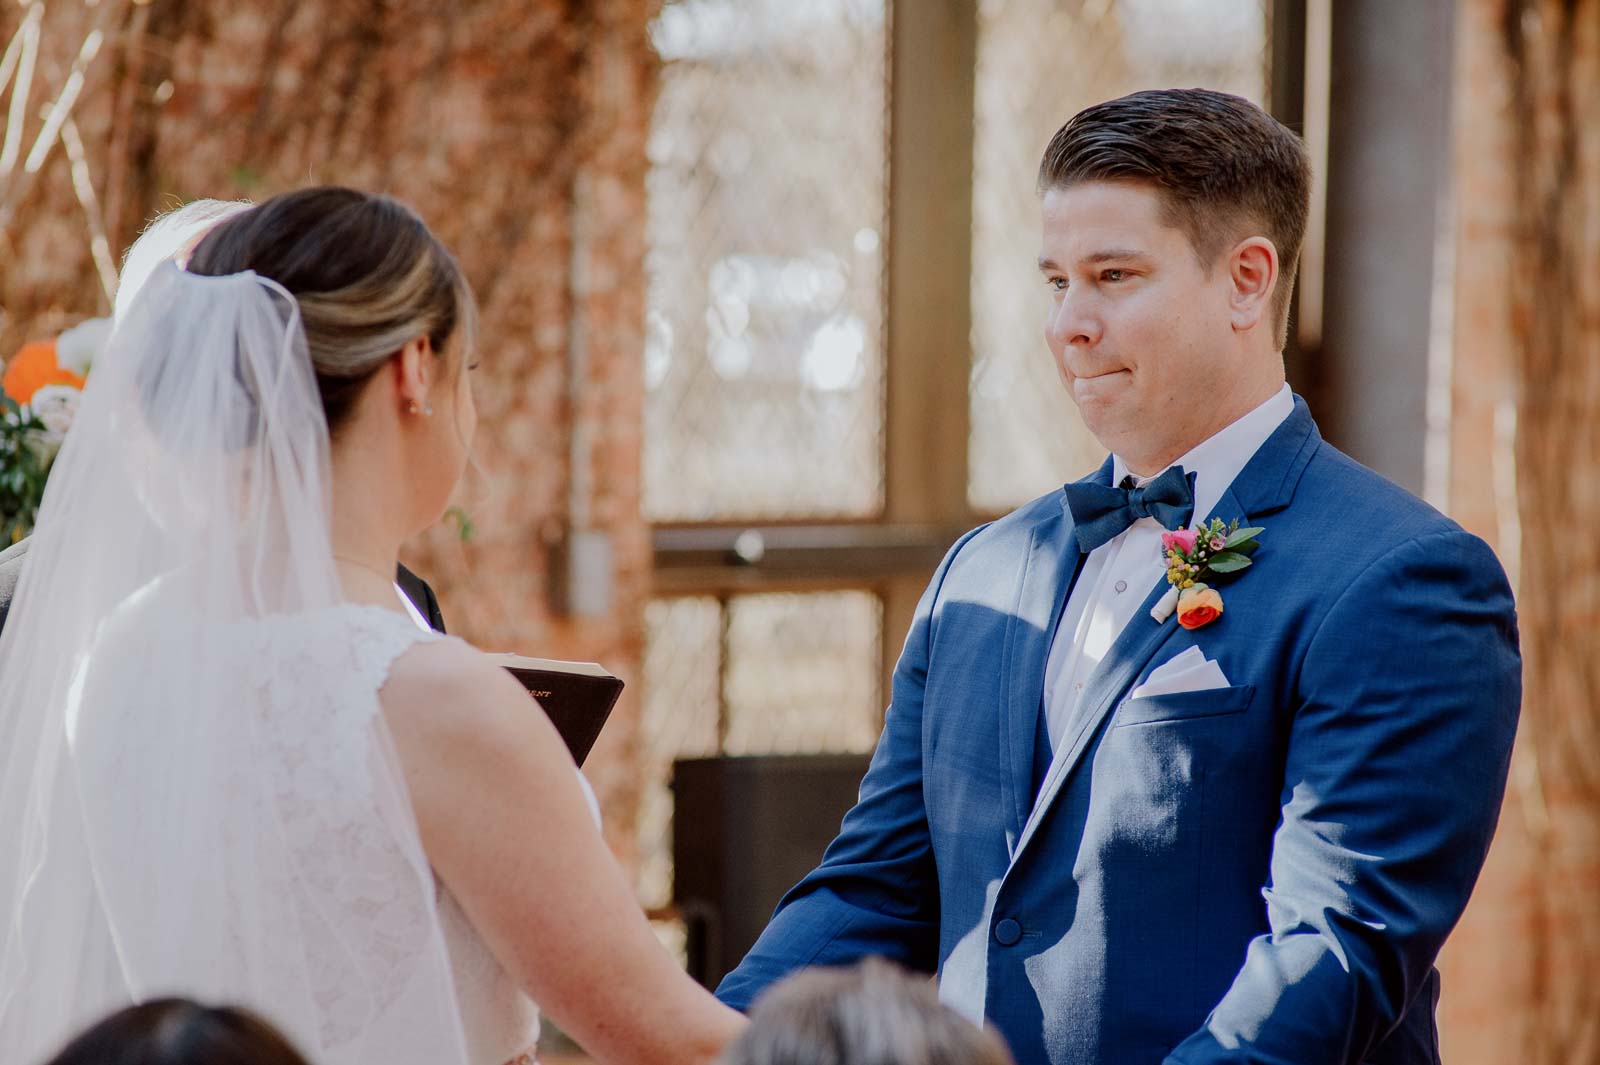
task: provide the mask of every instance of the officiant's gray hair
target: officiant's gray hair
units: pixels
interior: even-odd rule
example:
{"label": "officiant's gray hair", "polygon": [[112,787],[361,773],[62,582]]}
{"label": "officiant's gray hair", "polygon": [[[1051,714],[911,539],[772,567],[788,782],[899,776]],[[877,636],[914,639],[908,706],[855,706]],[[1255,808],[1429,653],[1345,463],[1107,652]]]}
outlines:
{"label": "officiant's gray hair", "polygon": [[216,226],[197,246],[187,266],[190,273],[217,276],[251,270],[280,284],[296,298],[330,433],[337,434],[345,424],[363,387],[392,356],[414,338],[426,335],[436,356],[446,360],[450,339],[461,333],[463,355],[473,347],[476,312],[472,293],[455,258],[411,209],[389,197],[336,186],[320,186],[279,195]]}
{"label": "officiant's gray hair", "polygon": [[1012,1059],[995,1033],[981,1029],[940,1002],[932,981],[914,976],[881,959],[872,959],[849,969],[806,969],[778,983],[754,1003],[748,1028],[724,1052],[717,1065],[1011,1065]]}

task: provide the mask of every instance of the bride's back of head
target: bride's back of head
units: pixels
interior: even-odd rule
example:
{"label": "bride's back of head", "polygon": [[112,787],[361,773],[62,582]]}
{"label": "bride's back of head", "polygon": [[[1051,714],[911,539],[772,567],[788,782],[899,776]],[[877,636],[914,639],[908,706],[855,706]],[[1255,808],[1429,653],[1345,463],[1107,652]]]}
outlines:
{"label": "bride's back of head", "polygon": [[473,297],[456,260],[413,211],[390,197],[334,186],[319,186],[279,195],[218,225],[196,247],[186,267],[191,274],[218,276],[251,271],[276,282],[295,297],[330,431],[336,438],[350,419],[359,394],[376,373],[411,340],[426,337],[434,354],[444,359],[458,333],[464,334],[457,350],[469,348],[474,324]]}

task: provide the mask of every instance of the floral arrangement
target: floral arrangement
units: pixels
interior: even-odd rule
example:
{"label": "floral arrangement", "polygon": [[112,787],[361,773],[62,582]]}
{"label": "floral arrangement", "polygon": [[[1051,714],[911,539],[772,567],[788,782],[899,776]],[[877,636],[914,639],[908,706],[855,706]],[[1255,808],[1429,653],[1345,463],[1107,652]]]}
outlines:
{"label": "floral arrangement", "polygon": [[1193,630],[1210,623],[1222,615],[1224,607],[1220,593],[1205,582],[1220,575],[1237,573],[1253,565],[1249,554],[1260,546],[1256,537],[1265,530],[1260,527],[1241,527],[1238,519],[1226,526],[1220,518],[1213,518],[1207,525],[1176,530],[1162,534],[1162,550],[1169,590],[1150,613],[1160,623],[1176,610],[1180,626]]}
{"label": "floral arrangement", "polygon": [[54,339],[26,344],[6,363],[0,381],[0,488],[0,547],[15,543],[30,533],[37,516],[51,465],[75,417],[90,367],[110,336],[111,320],[99,318],[83,322]]}

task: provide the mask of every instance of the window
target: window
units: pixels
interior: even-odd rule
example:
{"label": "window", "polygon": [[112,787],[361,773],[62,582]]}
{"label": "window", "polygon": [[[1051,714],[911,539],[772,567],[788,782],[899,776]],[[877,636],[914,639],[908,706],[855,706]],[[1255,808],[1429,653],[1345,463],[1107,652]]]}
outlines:
{"label": "window", "polygon": [[[873,521],[884,505],[884,274],[887,159],[887,10],[884,0],[680,0],[664,7],[651,29],[663,66],[650,143],[644,500],[647,516],[665,528],[731,522]],[[727,581],[712,573],[701,594],[660,595],[647,608],[642,737],[646,771],[638,825],[640,898],[655,911],[668,906],[671,894],[671,762],[704,755],[865,751],[875,742],[880,722],[882,602],[872,587],[738,591]]]}
{"label": "window", "polygon": [[665,7],[652,29],[664,65],[650,142],[649,274],[644,491],[646,514],[657,521],[841,517],[871,517],[883,499],[883,235],[886,169],[885,4],[858,0],[683,0]]}
{"label": "window", "polygon": [[1036,270],[1039,236],[1035,176],[1045,145],[1065,120],[1088,105],[1145,88],[1199,85],[1240,94],[1258,102],[1266,100],[1268,12],[1260,0],[1132,0],[1063,4],[1053,0],[983,0],[978,7],[973,202],[971,429],[968,498],[976,511],[994,513],[1005,511],[1093,470],[1104,457],[1063,389],[1042,335],[1049,298]]}

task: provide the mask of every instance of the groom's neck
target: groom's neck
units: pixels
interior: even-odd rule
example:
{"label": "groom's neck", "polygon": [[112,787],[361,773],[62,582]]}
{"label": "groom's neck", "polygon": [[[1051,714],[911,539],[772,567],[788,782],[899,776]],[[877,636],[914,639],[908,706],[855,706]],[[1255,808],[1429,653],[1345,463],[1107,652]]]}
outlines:
{"label": "groom's neck", "polygon": [[[1239,390],[1224,403],[1205,408],[1193,408],[1200,417],[1170,420],[1167,425],[1186,425],[1186,430],[1150,440],[1148,446],[1139,446],[1139,442],[1125,451],[1116,451],[1131,474],[1141,478],[1153,477],[1177,462],[1196,448],[1252,412],[1272,398],[1283,387],[1282,376],[1272,379],[1264,379],[1250,388]],[[1195,402],[1215,399],[1209,395],[1198,397]]]}

